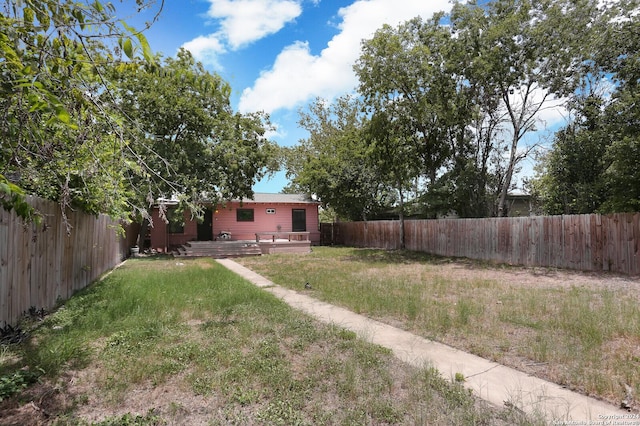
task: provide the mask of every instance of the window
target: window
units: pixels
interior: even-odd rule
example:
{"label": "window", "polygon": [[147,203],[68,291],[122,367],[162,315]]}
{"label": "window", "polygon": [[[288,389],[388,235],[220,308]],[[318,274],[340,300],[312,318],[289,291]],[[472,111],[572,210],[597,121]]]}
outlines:
{"label": "window", "polygon": [[168,227],[168,232],[172,234],[184,234],[184,218],[183,211],[179,210],[174,207],[169,207],[166,213],[167,218],[169,222]]}
{"label": "window", "polygon": [[271,215],[276,214],[276,209],[274,208],[267,208],[266,210],[266,214],[267,214]]}
{"label": "window", "polygon": [[292,209],[292,232],[302,232],[306,231],[306,209]]}
{"label": "window", "polygon": [[237,221],[240,222],[253,222],[254,220],[254,209],[237,209]]}

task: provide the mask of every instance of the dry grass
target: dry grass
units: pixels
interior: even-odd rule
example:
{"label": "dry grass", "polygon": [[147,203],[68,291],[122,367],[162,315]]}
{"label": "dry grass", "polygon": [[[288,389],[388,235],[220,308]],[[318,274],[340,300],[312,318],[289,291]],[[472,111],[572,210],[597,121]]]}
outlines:
{"label": "dry grass", "polygon": [[463,260],[444,259],[408,252],[317,247],[312,254],[304,256],[282,255],[242,259],[241,263],[282,286],[301,290],[304,282],[312,282],[314,296],[411,331],[563,385],[575,390],[607,400],[616,405],[628,397],[629,387],[638,395],[640,391],[640,280],[625,277],[543,269],[531,269],[495,266]]}
{"label": "dry grass", "polygon": [[98,284],[70,299],[64,307],[32,327],[32,338],[23,345],[0,347],[0,385],[16,371],[43,371],[37,382],[0,402],[0,424],[60,425],[152,425],[175,424],[204,425],[338,425],[371,424],[382,425],[479,424],[504,425],[532,423],[518,412],[484,405],[457,383],[452,383],[431,368],[414,369],[398,361],[389,350],[359,340],[353,332],[316,322],[210,260],[175,260],[167,258],[131,260]]}

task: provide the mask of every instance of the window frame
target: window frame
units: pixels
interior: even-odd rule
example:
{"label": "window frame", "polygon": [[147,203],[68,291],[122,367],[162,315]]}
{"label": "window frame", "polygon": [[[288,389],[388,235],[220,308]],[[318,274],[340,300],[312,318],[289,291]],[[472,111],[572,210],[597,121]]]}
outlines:
{"label": "window frame", "polygon": [[236,210],[236,222],[254,222],[255,220],[255,209],[251,208],[239,208],[237,209]]}

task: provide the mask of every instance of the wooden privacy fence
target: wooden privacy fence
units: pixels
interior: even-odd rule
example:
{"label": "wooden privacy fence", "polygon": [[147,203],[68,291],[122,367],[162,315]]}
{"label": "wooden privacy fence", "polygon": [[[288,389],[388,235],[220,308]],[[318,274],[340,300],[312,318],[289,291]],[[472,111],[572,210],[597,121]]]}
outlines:
{"label": "wooden privacy fence", "polygon": [[[609,271],[632,275],[640,275],[640,213],[631,214],[541,216],[505,218],[414,220],[405,221],[405,249],[445,256],[462,257],[516,265],[552,267],[591,271]],[[349,222],[321,225],[325,228],[321,235],[339,236],[332,242],[350,246],[375,248],[396,249],[400,247],[399,233],[400,221],[372,221],[366,222]]]}
{"label": "wooden privacy fence", "polygon": [[15,324],[22,314],[32,307],[48,309],[53,308],[58,300],[66,300],[76,291],[85,287],[105,272],[116,266],[128,254],[126,241],[116,233],[118,224],[104,215],[94,216],[76,212],[69,212],[66,217],[71,228],[69,235],[63,220],[59,205],[51,201],[30,197],[29,203],[44,215],[43,225],[24,224],[13,212],[8,212],[0,208],[0,326],[6,323]]}

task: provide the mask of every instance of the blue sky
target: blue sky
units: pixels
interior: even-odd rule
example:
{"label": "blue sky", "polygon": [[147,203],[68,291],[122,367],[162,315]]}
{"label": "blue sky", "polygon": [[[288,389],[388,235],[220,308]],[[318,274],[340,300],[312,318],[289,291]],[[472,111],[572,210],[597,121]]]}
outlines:
{"label": "blue sky", "polygon": [[[351,67],[359,55],[361,40],[372,37],[373,33],[385,23],[395,26],[418,15],[428,18],[435,12],[450,10],[449,0],[188,0],[166,0],[158,21],[145,34],[153,50],[166,56],[174,56],[180,47],[185,47],[212,72],[219,74],[233,86],[232,103],[234,109],[244,112],[261,110],[269,113],[277,131],[269,137],[282,146],[292,146],[307,134],[297,126],[298,109],[307,106],[316,96],[331,100],[336,97],[353,91],[358,83]],[[253,189],[257,192],[280,192],[287,183],[283,171],[271,179],[259,182]],[[141,23],[150,18],[152,10],[124,19],[139,28]]]}

